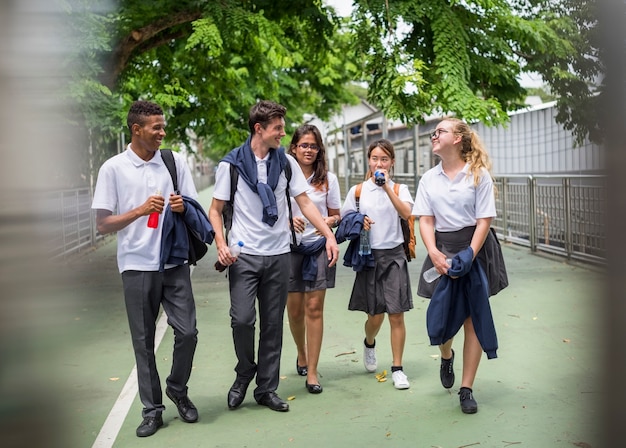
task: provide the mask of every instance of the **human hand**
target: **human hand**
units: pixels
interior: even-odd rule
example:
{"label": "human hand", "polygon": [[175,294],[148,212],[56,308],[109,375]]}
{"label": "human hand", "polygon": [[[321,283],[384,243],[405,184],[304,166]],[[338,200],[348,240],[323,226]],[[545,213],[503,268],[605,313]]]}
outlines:
{"label": "human hand", "polygon": [[368,231],[371,229],[371,225],[375,224],[375,223],[369,216],[365,216],[363,222],[363,229],[367,231]]}
{"label": "human hand", "polygon": [[307,220],[305,218],[301,217],[293,217],[293,228],[295,232],[299,233],[303,233],[305,229],[307,224]]}
{"label": "human hand", "polygon": [[159,194],[156,194],[149,197],[146,201],[143,206],[142,215],[149,215],[152,213],[162,213],[165,205],[165,201],[164,197]]}
{"label": "human hand", "polygon": [[171,208],[172,212],[181,213],[183,213],[185,208],[184,206],[184,202],[182,196],[183,195],[177,195],[173,193],[171,193],[169,199],[169,204]]}

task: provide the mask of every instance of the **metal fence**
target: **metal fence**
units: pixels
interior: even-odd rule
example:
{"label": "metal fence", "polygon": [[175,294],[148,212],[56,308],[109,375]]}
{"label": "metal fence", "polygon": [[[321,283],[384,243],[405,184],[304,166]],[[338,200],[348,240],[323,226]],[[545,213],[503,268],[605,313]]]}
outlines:
{"label": "metal fence", "polygon": [[[62,190],[49,193],[46,198],[46,208],[49,212],[48,227],[49,232],[47,252],[52,259],[66,256],[94,246],[105,237],[95,231],[95,212],[91,211],[92,193],[88,187],[74,189]],[[194,176],[194,183],[198,191],[205,189],[214,183],[214,173]]]}
{"label": "metal fence", "polygon": [[[583,261],[604,264],[606,257],[606,237],[604,229],[606,205],[606,177],[589,175],[512,175],[496,177],[495,181],[498,193],[496,202],[497,217],[492,224],[500,238],[504,241],[529,247],[532,252],[541,251]],[[91,207],[92,197],[88,187],[51,193],[47,199],[49,210],[53,210],[49,251],[52,258],[71,254],[93,246],[103,237],[95,232],[95,220]],[[408,184],[411,194],[415,196],[415,176],[397,174],[395,180]],[[197,178],[196,183],[199,191],[211,185],[211,179]],[[360,179],[349,179],[352,185],[359,183]],[[345,179],[340,178],[340,185],[344,185]]]}
{"label": "metal fence", "polygon": [[543,251],[565,256],[570,259],[575,259],[603,263],[606,258],[606,236],[604,228],[606,213],[606,196],[607,188],[605,176],[581,175],[575,176],[545,175],[529,176],[504,176],[496,178],[496,184],[499,191],[496,203],[498,216],[493,225],[504,240],[528,246],[534,251]]}
{"label": "metal fence", "polygon": [[[504,241],[529,247],[534,252],[541,251],[592,263],[604,264],[606,259],[606,236],[604,231],[606,203],[606,177],[597,175],[514,175],[510,176],[498,176],[494,179],[497,190],[496,206],[497,217],[492,224],[499,237]],[[419,179],[411,174],[394,174],[394,180],[408,185],[414,197]],[[362,181],[359,175],[357,179],[348,179],[349,187]],[[340,185],[345,185],[345,178],[340,178]],[[342,191],[344,198],[347,191]]]}
{"label": "metal fence", "polygon": [[75,189],[58,191],[49,193],[46,198],[46,208],[52,212],[48,228],[49,232],[48,251],[52,258],[67,255],[93,246],[102,236],[96,235],[95,228],[95,220],[91,208],[92,196],[88,187]]}

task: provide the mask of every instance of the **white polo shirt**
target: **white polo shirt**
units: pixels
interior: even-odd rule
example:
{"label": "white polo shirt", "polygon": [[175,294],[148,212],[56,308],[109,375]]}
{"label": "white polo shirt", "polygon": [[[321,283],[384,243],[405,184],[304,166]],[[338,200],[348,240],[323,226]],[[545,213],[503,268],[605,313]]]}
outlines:
{"label": "white polo shirt", "polygon": [[[328,208],[337,209],[341,209],[340,189],[337,176],[331,172],[327,172],[328,189],[324,186],[319,189],[310,185],[313,179],[313,175],[306,179],[309,186],[307,190],[307,194],[318,210],[323,217],[328,217]],[[316,234],[316,230],[314,226],[307,222],[304,232],[301,235],[302,244],[309,244],[317,240],[323,236]],[[303,215],[294,198],[291,199],[293,216],[303,217]]]}
{"label": "white polo shirt", "polygon": [[[172,179],[162,159],[160,151],[157,151],[152,159],[146,162],[140,158],[131,150],[129,146],[125,151],[107,160],[100,168],[91,209],[104,209],[116,214],[122,214],[139,206],[158,191],[165,197],[166,205],[173,190]],[[162,214],[157,229],[147,228],[148,216],[141,217],[117,232],[117,255],[119,273],[127,270],[150,271],[158,271],[161,251]],[[198,195],[194,186],[190,170],[184,158],[177,153],[173,152],[177,168],[178,184],[181,194],[196,199]]]}
{"label": "white polo shirt", "polygon": [[495,217],[496,213],[495,199],[492,179],[487,170],[483,168],[478,186],[474,187],[474,175],[467,176],[469,169],[468,163],[452,181],[444,174],[441,162],[426,172],[420,180],[412,213],[416,216],[435,216],[435,230],[445,232],[456,231],[466,227],[476,225],[476,219]]}
{"label": "white polo shirt", "polygon": [[[373,249],[390,249],[396,247],[404,242],[399,215],[388,196],[382,187],[377,186],[370,178],[363,185],[360,196],[359,207],[359,211],[372,219],[375,223],[371,226],[370,235],[370,244]],[[356,185],[349,190],[345,201],[341,210],[342,217],[353,211],[357,211],[355,197]],[[407,185],[400,183],[399,196],[402,201],[408,203],[413,207],[413,202]],[[391,189],[393,189],[394,182],[390,179],[388,182]]]}
{"label": "white polo shirt", "polygon": [[[245,254],[273,256],[290,252],[291,231],[289,227],[288,209],[286,194],[287,179],[283,170],[280,176],[277,186],[274,191],[278,212],[278,219],[272,227],[262,221],[263,207],[259,195],[251,190],[241,176],[238,177],[237,190],[234,196],[233,221],[229,236],[229,243],[241,241],[245,244],[241,252]],[[216,182],[213,195],[215,199],[226,201],[230,200],[230,163],[220,162],[216,172]],[[291,166],[292,175],[289,187],[291,196],[296,196],[307,191],[308,185],[304,176],[296,160],[291,155],[285,155]],[[269,158],[269,154],[263,159],[256,158],[259,181],[265,182],[267,173],[266,163]]]}

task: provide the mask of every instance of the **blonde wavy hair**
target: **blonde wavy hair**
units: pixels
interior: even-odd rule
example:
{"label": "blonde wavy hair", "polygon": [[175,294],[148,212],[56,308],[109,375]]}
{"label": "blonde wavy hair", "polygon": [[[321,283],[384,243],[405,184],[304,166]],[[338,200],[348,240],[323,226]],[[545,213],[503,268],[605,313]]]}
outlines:
{"label": "blonde wavy hair", "polygon": [[469,163],[469,171],[474,177],[474,185],[477,186],[480,181],[481,174],[481,169],[485,168],[493,179],[491,172],[492,165],[485,147],[478,134],[470,128],[468,124],[457,118],[449,117],[442,120],[452,123],[454,132],[462,136],[461,145],[461,157],[465,163]]}

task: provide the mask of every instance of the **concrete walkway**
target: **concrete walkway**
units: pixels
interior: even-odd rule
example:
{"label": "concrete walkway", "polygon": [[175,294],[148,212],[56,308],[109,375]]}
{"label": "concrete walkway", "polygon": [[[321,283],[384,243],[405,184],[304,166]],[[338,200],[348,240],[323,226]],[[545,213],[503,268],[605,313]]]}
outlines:
{"label": "concrete walkway", "polygon": [[[327,446],[368,447],[390,446],[397,447],[601,447],[600,429],[601,393],[596,380],[602,359],[598,302],[601,273],[592,268],[532,254],[524,247],[505,245],[503,249],[511,285],[491,300],[499,342],[498,359],[488,360],[484,355],[473,390],[480,409],[476,415],[462,415],[457,395],[462,363],[462,331],[455,342],[457,384],[447,391],[439,383],[439,350],[429,344],[424,322],[428,301],[415,296],[414,309],[405,315],[407,337],[403,365],[412,387],[403,391],[395,390],[391,380],[380,382],[362,366],[363,314],[346,310],[354,276],[350,268],[338,267],[337,287],[327,292],[325,311],[325,332],[319,368],[324,391],[320,396],[307,393],[304,379],[295,373],[296,352],[286,318],[279,395],[291,399],[289,413],[277,413],[256,404],[250,391],[240,410],[228,411],[225,397],[234,377],[235,360],[230,329],[227,278],[212,268],[216,259],[214,246],[194,270],[192,277],[198,312],[199,341],[189,391],[201,417],[196,424],[182,423],[173,404],[165,397],[164,427],[151,437],[139,440],[134,433],[141,420],[141,403],[132,390],[134,361],[115,256],[115,237],[111,237],[101,247],[72,259],[62,267],[71,282],[71,289],[52,291],[62,305],[64,332],[49,344],[55,348],[47,358],[51,377],[59,389],[58,416],[64,423],[63,438],[73,447],[311,447]],[[167,328],[157,352],[162,383],[170,370],[173,339],[171,329]],[[387,321],[378,336],[378,371],[390,370],[391,354]],[[414,292],[424,250],[418,241],[418,258],[410,264]],[[208,209],[212,189],[201,192],[200,202]]]}

